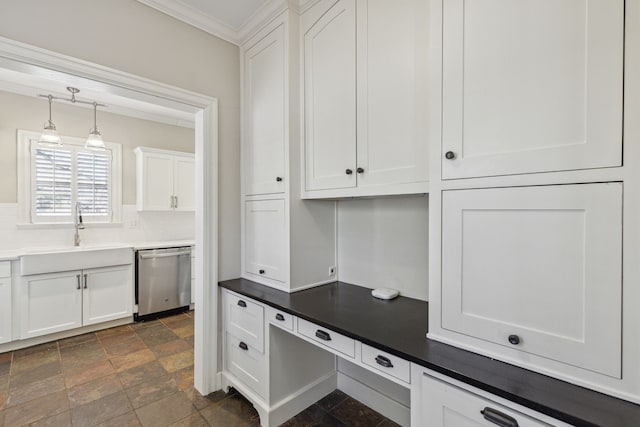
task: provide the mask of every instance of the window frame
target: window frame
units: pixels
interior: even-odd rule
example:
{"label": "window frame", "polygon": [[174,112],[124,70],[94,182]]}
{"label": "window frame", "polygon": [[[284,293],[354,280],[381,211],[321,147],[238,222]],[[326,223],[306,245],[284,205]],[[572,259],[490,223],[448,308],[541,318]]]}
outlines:
{"label": "window frame", "polygon": [[[33,164],[33,155],[40,136],[39,132],[28,131],[19,129],[17,132],[18,164],[17,176],[18,180],[17,196],[18,206],[18,225],[29,226],[73,225],[73,214],[66,216],[35,217],[34,213],[35,205],[35,187]],[[105,221],[103,216],[97,219],[89,215],[83,217],[84,223],[93,225],[102,224],[120,224],[122,220],[122,144],[105,141],[105,147],[111,152],[110,171],[110,183],[109,187],[111,218]],[[77,197],[77,179],[76,150],[84,147],[86,138],[81,138],[61,135],[63,146],[70,146],[74,148],[72,156],[73,173],[72,178],[75,188],[72,187],[72,197]]]}

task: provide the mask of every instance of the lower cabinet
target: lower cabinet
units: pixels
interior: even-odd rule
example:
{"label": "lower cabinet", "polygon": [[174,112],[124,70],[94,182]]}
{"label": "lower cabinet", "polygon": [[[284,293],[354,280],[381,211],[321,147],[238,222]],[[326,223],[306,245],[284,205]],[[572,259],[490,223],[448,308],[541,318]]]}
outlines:
{"label": "lower cabinet", "polygon": [[20,338],[25,339],[49,334],[131,316],[132,312],[132,271],[130,265],[26,276],[22,278]]}
{"label": "lower cabinet", "polygon": [[[486,393],[478,394],[470,387],[460,387],[431,376],[427,372],[421,373],[419,392],[412,396],[412,427],[493,427],[497,426],[512,427],[529,427],[568,426],[563,423],[526,409],[509,404],[499,403]],[[528,414],[523,413],[518,409],[524,409]]]}
{"label": "lower cabinet", "polygon": [[12,313],[11,270],[10,261],[5,262],[0,262],[0,344],[11,341],[12,335]]}

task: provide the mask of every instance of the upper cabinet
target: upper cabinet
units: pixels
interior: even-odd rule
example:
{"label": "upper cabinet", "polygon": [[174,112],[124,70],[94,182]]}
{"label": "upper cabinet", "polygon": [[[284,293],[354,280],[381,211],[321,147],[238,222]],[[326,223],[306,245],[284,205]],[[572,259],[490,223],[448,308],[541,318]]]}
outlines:
{"label": "upper cabinet", "polygon": [[285,99],[286,94],[285,87],[285,58],[284,25],[279,25],[244,53],[244,117],[245,141],[243,154],[245,177],[244,189],[246,195],[284,193],[284,180],[288,178],[285,173],[285,154],[288,120]]}
{"label": "upper cabinet", "polygon": [[424,1],[410,0],[391,2],[380,0],[340,0],[316,20],[304,34],[303,46],[304,94],[304,111],[303,124],[305,181],[304,198],[345,197],[428,192],[426,119],[427,31],[428,4]]}
{"label": "upper cabinet", "polygon": [[137,147],[134,151],[136,155],[137,211],[195,211],[195,163],[194,154],[142,147]]}
{"label": "upper cabinet", "polygon": [[622,161],[624,0],[559,1],[553,0],[525,1],[498,0],[465,2],[461,0],[452,0],[443,2],[442,131],[442,179],[450,179],[621,166]]}

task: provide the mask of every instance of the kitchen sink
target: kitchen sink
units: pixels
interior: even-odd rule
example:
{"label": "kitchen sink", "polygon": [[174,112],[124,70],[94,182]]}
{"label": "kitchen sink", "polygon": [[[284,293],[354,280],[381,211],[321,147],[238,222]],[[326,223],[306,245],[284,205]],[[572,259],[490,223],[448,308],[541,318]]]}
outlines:
{"label": "kitchen sink", "polygon": [[31,248],[20,258],[20,272],[23,276],[28,275],[96,268],[110,266],[133,264],[133,251],[131,245],[117,244],[106,244],[102,245],[89,245],[74,247]]}

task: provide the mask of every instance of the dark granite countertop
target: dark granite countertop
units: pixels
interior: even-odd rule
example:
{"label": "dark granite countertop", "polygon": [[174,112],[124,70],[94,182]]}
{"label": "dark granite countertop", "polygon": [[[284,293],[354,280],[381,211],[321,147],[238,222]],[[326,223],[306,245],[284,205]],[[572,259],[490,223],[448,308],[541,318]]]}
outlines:
{"label": "dark granite countertop", "polygon": [[336,282],[289,294],[245,279],[236,279],[221,282],[220,286],[263,303],[330,329],[445,375],[565,422],[578,426],[628,427],[640,425],[640,405],[635,404],[512,365],[426,338],[428,326],[428,302],[402,297],[389,301],[372,298],[369,289],[340,282]]}

